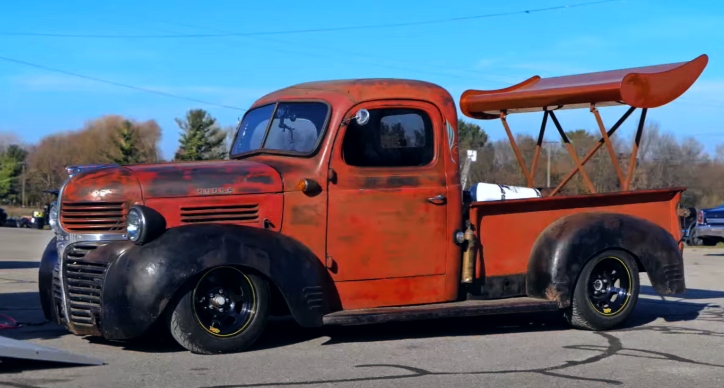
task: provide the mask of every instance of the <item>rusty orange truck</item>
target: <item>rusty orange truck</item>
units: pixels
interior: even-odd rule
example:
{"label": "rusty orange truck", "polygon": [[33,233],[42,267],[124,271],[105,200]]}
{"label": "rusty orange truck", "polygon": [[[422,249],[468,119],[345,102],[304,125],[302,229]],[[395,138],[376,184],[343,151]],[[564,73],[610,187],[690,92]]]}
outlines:
{"label": "rusty orange truck", "polygon": [[[704,55],[687,62],[550,78],[534,77],[503,90],[466,90],[458,106],[468,118],[502,120],[527,181],[531,188],[546,121],[551,120],[577,167],[546,195],[490,201],[470,198],[461,186],[456,104],[448,91],[432,83],[395,79],[361,79],[304,83],[282,89],[257,99],[240,122],[228,160],[120,166],[111,165],[73,166],[50,212],[50,222],[56,234],[43,253],[39,274],[40,295],[45,316],[76,334],[123,340],[145,335],[152,327],[163,326],[186,350],[207,354],[246,350],[262,334],[270,315],[290,315],[302,327],[363,324],[397,320],[559,310],[575,328],[598,330],[612,329],[631,316],[639,294],[639,273],[646,272],[656,292],[667,295],[685,292],[682,234],[677,215],[682,188],[637,191],[629,189],[646,110],[669,103],[684,93],[702,73],[709,59]],[[603,146],[614,156],[610,136],[636,108],[642,111],[628,172],[612,157],[621,191],[560,196],[560,188],[577,173],[590,185],[584,164]],[[598,122],[602,138],[584,158],[575,153],[555,113],[566,108],[590,108]],[[507,115],[541,111],[544,120],[531,169],[523,159],[506,120]],[[630,108],[612,128],[606,130],[597,108],[626,104]]]}

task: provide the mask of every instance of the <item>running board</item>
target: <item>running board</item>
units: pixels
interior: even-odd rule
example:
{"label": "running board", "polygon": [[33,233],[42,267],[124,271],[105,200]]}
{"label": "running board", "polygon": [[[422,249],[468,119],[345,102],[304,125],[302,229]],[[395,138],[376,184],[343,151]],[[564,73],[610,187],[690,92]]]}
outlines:
{"label": "running board", "polygon": [[555,311],[559,309],[558,304],[552,301],[523,297],[489,300],[470,300],[455,302],[396,307],[385,307],[365,309],[340,311],[328,314],[323,317],[323,324],[328,325],[360,325],[396,321],[403,321],[460,317],[477,316],[501,314]]}

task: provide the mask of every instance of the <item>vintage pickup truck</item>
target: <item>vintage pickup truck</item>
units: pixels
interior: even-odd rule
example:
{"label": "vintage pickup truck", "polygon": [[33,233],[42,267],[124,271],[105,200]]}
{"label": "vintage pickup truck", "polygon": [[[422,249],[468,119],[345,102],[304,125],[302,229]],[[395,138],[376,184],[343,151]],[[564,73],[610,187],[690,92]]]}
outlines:
{"label": "vintage pickup truck", "polygon": [[[629,189],[646,111],[675,100],[698,79],[709,59],[704,55],[687,62],[551,78],[534,77],[503,90],[470,90],[461,95],[458,108],[469,118],[502,120],[527,181],[531,188],[546,123],[550,117],[577,167],[546,196],[511,200],[469,201],[461,185],[456,105],[449,91],[428,82],[396,79],[362,79],[304,83],[276,91],[258,99],[241,119],[228,160],[121,166],[72,166],[49,217],[56,235],[44,251],[39,272],[39,286],[44,315],[76,334],[123,340],[145,335],[153,327],[164,327],[185,349],[202,354],[237,352],[248,348],[260,336],[270,315],[290,315],[302,327],[364,324],[390,321],[537,311],[559,311],[576,328],[596,330],[615,328],[631,315],[639,294],[639,273],[645,271],[658,294],[667,295],[685,292],[682,234],[677,215],[682,188],[634,191]],[[636,108],[643,110],[627,175],[614,157],[612,161],[622,184],[620,192],[596,194],[583,165],[603,145],[613,154],[609,137]],[[588,108],[594,114],[603,138],[583,159],[574,152],[555,112],[565,108]],[[529,172],[506,119],[509,114],[543,112],[539,143]],[[615,105],[631,106],[618,123],[606,131],[597,108]],[[590,194],[562,196],[559,189],[577,173],[591,186]]]}

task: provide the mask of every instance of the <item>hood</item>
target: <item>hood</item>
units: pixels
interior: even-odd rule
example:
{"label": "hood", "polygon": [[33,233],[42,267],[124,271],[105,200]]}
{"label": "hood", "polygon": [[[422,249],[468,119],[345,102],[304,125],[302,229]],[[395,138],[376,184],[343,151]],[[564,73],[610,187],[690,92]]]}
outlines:
{"label": "hood", "polygon": [[283,188],[281,175],[274,169],[266,164],[245,160],[229,160],[225,161],[209,161],[125,166],[124,168],[132,172],[140,184],[144,198],[179,197],[242,194],[253,194],[281,192]]}
{"label": "hood", "polygon": [[97,169],[80,173],[70,178],[63,189],[62,198],[63,203],[106,202],[131,202],[141,200],[141,190],[138,182],[131,172],[121,167],[115,166]]}

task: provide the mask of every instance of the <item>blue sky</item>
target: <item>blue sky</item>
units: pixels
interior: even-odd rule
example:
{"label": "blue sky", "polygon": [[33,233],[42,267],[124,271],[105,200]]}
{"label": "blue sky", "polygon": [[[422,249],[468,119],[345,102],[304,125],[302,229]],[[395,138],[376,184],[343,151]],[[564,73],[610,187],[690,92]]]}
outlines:
{"label": "blue sky", "polygon": [[[649,112],[647,119],[658,122],[661,130],[681,136],[694,135],[710,149],[724,141],[721,113],[724,108],[724,3],[710,0],[625,0],[558,10],[414,26],[271,35],[174,38],[67,38],[12,35],[8,32],[107,35],[135,35],[247,33],[410,22],[511,12],[584,3],[592,0],[447,1],[434,2],[378,0],[356,3],[322,0],[314,2],[285,1],[265,2],[221,1],[205,2],[185,0],[143,2],[136,0],[118,2],[37,0],[33,2],[7,2],[0,7],[0,56],[93,77],[244,109],[265,92],[296,83],[322,79],[384,77],[423,79],[446,87],[456,99],[468,88],[493,89],[509,86],[536,74],[543,77],[692,60],[701,53],[709,54],[710,64],[695,86],[677,101]],[[205,108],[223,125],[234,125],[243,112],[109,85],[0,60],[0,132],[16,132],[24,142],[35,142],[54,132],[81,128],[86,121],[107,114],[118,114],[139,120],[155,119],[163,129],[161,147],[165,157],[171,157],[177,146],[179,130],[173,120],[192,108]],[[565,129],[585,128],[597,130],[591,113],[582,110],[563,112],[558,116]],[[509,118],[515,132],[536,133],[541,114],[525,114]],[[501,124],[496,121],[478,121],[495,140],[505,136]],[[623,111],[618,108],[601,109],[605,121],[611,126]],[[622,131],[633,131],[633,119]],[[547,137],[555,141],[552,126]]]}

